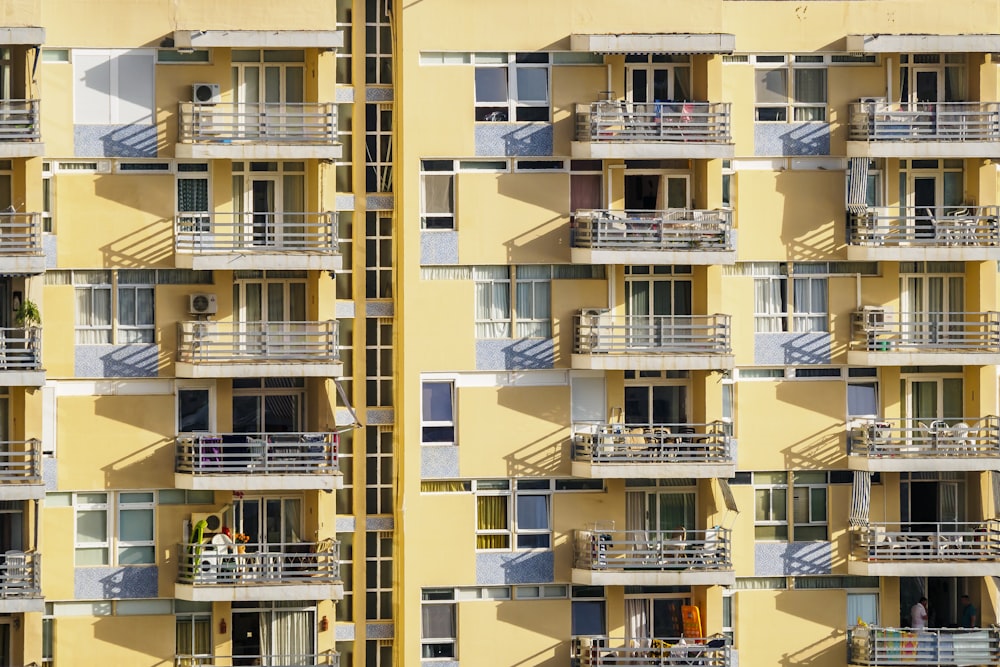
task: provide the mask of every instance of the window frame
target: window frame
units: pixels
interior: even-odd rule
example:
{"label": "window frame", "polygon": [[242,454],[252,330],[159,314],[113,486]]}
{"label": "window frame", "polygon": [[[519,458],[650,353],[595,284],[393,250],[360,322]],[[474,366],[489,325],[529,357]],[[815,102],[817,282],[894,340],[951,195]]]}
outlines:
{"label": "window frame", "polygon": [[[754,491],[754,515],[755,541],[767,541],[786,542],[789,538],[789,514],[788,510],[789,494],[788,472],[783,471],[767,472],[753,472],[752,483]],[[759,491],[766,491],[768,496],[768,505],[767,516],[763,518],[759,516],[757,499]],[[762,481],[758,483],[757,476],[762,474],[784,474],[784,482]],[[777,529],[774,537],[761,537],[758,528],[773,528]],[[784,503],[775,504],[775,491],[784,491]],[[783,510],[784,518],[773,518],[777,515],[776,510],[780,508]],[[784,537],[781,536],[780,527],[784,527]]]}
{"label": "window frame", "polygon": [[[155,300],[155,284],[123,284],[119,282],[116,290],[115,327],[114,338],[117,344],[152,344],[156,343]],[[150,317],[151,321],[147,324],[139,324],[140,315],[139,296],[140,290],[149,292],[150,300]],[[122,295],[131,292],[133,296],[133,323],[125,324],[122,319],[123,314]],[[129,332],[140,335],[141,340],[127,340]]]}
{"label": "window frame", "polygon": [[[74,567],[107,567],[112,565],[112,560],[113,527],[111,523],[112,509],[112,492],[74,492],[72,496],[72,504],[74,512]],[[81,541],[79,533],[79,520],[81,512],[103,512],[106,536],[104,541]],[[103,548],[104,554],[103,562],[94,564],[80,562],[79,555],[80,550],[95,550]],[[104,495],[104,502],[78,502],[79,495]]]}
{"label": "window frame", "polygon": [[[71,498],[72,507],[74,512],[74,567],[146,567],[157,564],[156,532],[157,528],[157,501],[156,492],[152,490],[125,490],[123,491],[89,491],[73,492]],[[152,540],[121,540],[121,520],[123,511],[149,511],[152,524],[151,528]],[[79,518],[80,512],[104,511],[106,540],[94,542],[79,541]],[[151,547],[152,560],[148,562],[122,564],[121,552],[131,547]],[[104,563],[94,564],[79,563],[79,552],[83,549],[103,549],[105,553]],[[121,500],[130,494],[150,495],[153,499],[133,502]],[[104,496],[104,502],[80,502],[80,496]]]}
{"label": "window frame", "polygon": [[[114,345],[114,334],[115,316],[114,312],[115,296],[112,276],[112,281],[108,283],[91,283],[81,284],[73,283],[74,292],[75,326],[75,335],[74,339],[76,345]],[[89,308],[87,312],[89,321],[93,321],[96,310],[95,305],[95,294],[99,291],[107,293],[108,308],[107,315],[108,325],[81,324],[82,314],[79,309],[79,302],[76,297],[79,292],[89,292]],[[106,340],[93,343],[80,341],[78,334],[82,331],[91,332],[106,332]]]}
{"label": "window frame", "polygon": [[[156,561],[156,494],[152,491],[117,492],[115,499],[115,526],[116,530],[113,536],[115,543],[115,564],[119,566],[136,566],[155,565]],[[126,540],[121,537],[123,530],[122,524],[123,516],[127,512],[149,512],[151,538],[147,540]],[[122,552],[134,548],[149,548],[151,553],[151,559],[143,562],[130,562],[123,565]],[[150,500],[136,501],[124,500],[123,496],[140,494],[152,496]]]}
{"label": "window frame", "polygon": [[[830,327],[829,297],[830,291],[829,274],[806,273],[796,274],[794,263],[779,263],[777,273],[754,276],[754,333],[829,333]],[[781,301],[779,310],[775,312],[761,312],[758,308],[759,284],[767,282],[769,288],[763,292],[769,299],[773,292],[772,285],[775,281],[779,285],[778,297]],[[826,311],[812,310],[812,282],[823,283],[826,296]],[[806,283],[810,287],[806,290],[810,302],[808,311],[796,307],[796,285]],[[766,321],[777,325],[776,330],[769,330],[760,326]]]}
{"label": "window frame", "polygon": [[[441,380],[437,379],[431,380],[423,379],[421,383],[421,444],[427,446],[449,446],[457,444],[457,432],[456,417],[457,401],[456,384],[454,380]],[[427,409],[424,387],[429,384],[447,385],[449,388],[451,420],[437,420],[427,419]],[[427,429],[440,429],[443,428],[450,428],[452,438],[448,440],[426,439]]]}
{"label": "window frame", "polygon": [[[474,322],[476,339],[510,339],[514,330],[513,316],[514,312],[512,285],[515,279],[513,267],[509,265],[497,266],[473,266],[474,295]],[[489,285],[490,304],[488,308],[481,308],[481,285]],[[496,297],[498,289],[507,292],[507,303],[506,307],[496,305],[497,301]],[[492,315],[495,311],[499,311],[499,317],[479,318],[480,310],[485,310]],[[485,335],[488,329],[502,329],[501,335]],[[496,273],[506,272],[506,276],[496,275],[489,275],[486,269],[499,269]]]}
{"label": "window frame", "polygon": [[[493,58],[485,58],[479,55],[475,58],[473,95],[475,123],[503,122],[518,123],[543,122],[552,122],[552,59],[550,53],[505,53],[495,62],[489,62]],[[506,87],[506,100],[480,100],[478,88],[479,84],[476,74],[481,70],[503,70]],[[522,99],[518,93],[519,78],[529,70],[543,70],[545,77],[545,100]],[[535,110],[536,118],[526,117],[533,114],[526,113],[521,114],[520,110]],[[536,112],[540,109],[545,109],[544,115]]]}
{"label": "window frame", "polygon": [[[457,230],[457,171],[454,160],[433,160],[423,159],[420,164],[420,208],[421,230],[425,232],[445,232]],[[427,185],[428,177],[440,176],[447,177],[450,183],[450,211],[443,213],[427,211],[428,197]],[[442,223],[432,223],[432,219],[446,221]],[[451,168],[445,168],[445,163],[449,163]]]}
{"label": "window frame", "polygon": [[[454,589],[422,589],[421,594],[421,660],[444,660],[453,661],[458,658],[457,641],[459,630],[459,623],[456,598]],[[451,623],[454,630],[452,636],[432,637],[425,636],[426,629],[425,625],[424,608],[429,606],[440,607],[450,607]],[[429,597],[434,594],[448,596],[439,598]],[[439,649],[432,654],[428,654],[428,648],[432,651]],[[439,652],[442,648],[444,652]]]}
{"label": "window frame", "polygon": [[[792,514],[790,524],[791,533],[790,541],[797,542],[828,541],[830,537],[829,530],[829,475],[823,472],[804,471],[800,473],[792,472],[792,487],[790,495],[792,506]],[[796,494],[801,491],[805,492],[806,511],[807,516],[805,521],[799,521],[796,517]],[[815,491],[822,491],[822,507],[823,519],[814,519],[815,504],[813,495]],[[799,533],[800,529],[814,529],[823,528],[823,537],[816,537],[800,538]],[[799,475],[813,475],[812,474],[822,475],[825,481],[798,482]]]}
{"label": "window frame", "polygon": [[[780,123],[829,122],[829,63],[824,55],[781,55],[767,54],[754,56],[754,98],[755,122],[768,123]],[[762,81],[757,74],[761,72],[780,72],[784,80],[783,102],[761,102],[759,85]],[[822,102],[800,100],[798,74],[808,71],[822,71]],[[773,113],[775,117],[761,117],[761,111]],[[813,114],[817,117],[799,117]]]}

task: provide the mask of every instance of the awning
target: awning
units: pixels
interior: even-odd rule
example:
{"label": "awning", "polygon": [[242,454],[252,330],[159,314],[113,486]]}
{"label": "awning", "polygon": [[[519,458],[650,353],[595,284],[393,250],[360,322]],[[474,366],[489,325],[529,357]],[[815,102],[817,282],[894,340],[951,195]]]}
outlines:
{"label": "awning", "polygon": [[851,504],[849,516],[849,525],[867,527],[869,523],[871,488],[871,474],[866,471],[854,471]]}
{"label": "awning", "polygon": [[360,428],[364,426],[360,421],[356,412],[350,401],[348,396],[340,380],[336,379],[333,379],[337,391],[345,407],[350,414],[353,421],[353,423],[345,426],[347,428],[339,429],[336,432],[346,431],[355,428]]}
{"label": "awning", "polygon": [[179,49],[190,48],[228,47],[247,48],[342,48],[344,44],[344,35],[342,31],[328,30],[174,30],[174,47]]}
{"label": "awning", "polygon": [[739,511],[731,487],[726,479],[718,478],[718,481],[722,497],[727,510],[738,513]]}
{"label": "awning", "polygon": [[993,470],[995,471],[991,471],[992,491],[993,495],[994,517],[1000,519],[1000,471]]}
{"label": "awning", "polygon": [[865,34],[861,35],[848,35],[846,39],[846,51],[858,53],[956,53],[974,52],[987,53],[996,51],[1000,39],[1000,35],[988,34],[944,35],[926,34]]}
{"label": "awning", "polygon": [[39,45],[45,43],[45,29],[41,27],[0,27],[0,45]]}
{"label": "awning", "polygon": [[693,53],[730,54],[734,51],[735,35],[726,33],[632,33],[628,34],[571,34],[570,47],[572,51],[598,53]]}
{"label": "awning", "polygon": [[867,206],[867,192],[869,165],[870,163],[867,157],[849,158],[849,187],[847,208],[852,214],[859,215],[864,214]]}

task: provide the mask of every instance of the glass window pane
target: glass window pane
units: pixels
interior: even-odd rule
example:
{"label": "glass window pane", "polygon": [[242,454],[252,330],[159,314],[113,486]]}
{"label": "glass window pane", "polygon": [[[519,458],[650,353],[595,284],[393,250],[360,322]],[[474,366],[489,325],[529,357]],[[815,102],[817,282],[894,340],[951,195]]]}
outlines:
{"label": "glass window pane", "polygon": [[421,607],[422,617],[422,634],[425,639],[439,639],[455,637],[455,605],[449,604],[426,604]]}
{"label": "glass window pane", "polygon": [[76,550],[76,566],[95,566],[108,564],[108,550],[105,548],[80,548]]}
{"label": "glass window pane", "polygon": [[453,417],[452,406],[452,384],[444,382],[424,382],[423,387],[423,406],[422,415],[424,421],[445,422],[451,422]]}
{"label": "glass window pane", "polygon": [[773,519],[777,521],[783,521],[787,520],[787,489],[772,489],[772,505]]}
{"label": "glass window pane", "polygon": [[152,541],[154,537],[153,530],[153,509],[133,510],[119,511],[119,537],[121,541],[130,542]]}
{"label": "glass window pane", "polygon": [[153,564],[155,561],[155,550],[153,546],[136,546],[134,547],[125,547],[119,550],[118,557],[118,565],[132,565]]}
{"label": "glass window pane", "polygon": [[547,102],[548,98],[548,70],[545,68],[522,68],[517,68],[517,100],[520,102]]}
{"label": "glass window pane", "polygon": [[445,175],[423,175],[424,185],[424,212],[431,214],[449,214],[453,212],[453,175],[449,174]]}
{"label": "glass window pane", "polygon": [[517,501],[517,521],[519,530],[549,530],[549,495],[519,495]]}
{"label": "glass window pane", "polygon": [[815,522],[823,522],[827,521],[827,490],[824,488],[812,488],[810,491],[811,500],[810,501],[810,510],[811,512],[810,521]]}
{"label": "glass window pane", "polygon": [[572,636],[587,635],[606,635],[605,614],[605,601],[580,600],[571,602],[571,632]]}
{"label": "glass window pane", "polygon": [[79,543],[100,542],[106,542],[108,537],[107,524],[107,512],[104,510],[82,510],[77,513],[76,541]]}
{"label": "glass window pane", "polygon": [[494,102],[507,103],[509,99],[507,83],[507,69],[499,67],[475,68],[475,93],[477,102]]}
{"label": "glass window pane", "polygon": [[796,102],[808,104],[822,104],[826,102],[826,69],[820,68],[816,69],[794,69]]}
{"label": "glass window pane", "polygon": [[787,102],[787,72],[781,69],[769,70],[760,69],[755,71],[756,87],[756,103],[763,104],[783,103]]}

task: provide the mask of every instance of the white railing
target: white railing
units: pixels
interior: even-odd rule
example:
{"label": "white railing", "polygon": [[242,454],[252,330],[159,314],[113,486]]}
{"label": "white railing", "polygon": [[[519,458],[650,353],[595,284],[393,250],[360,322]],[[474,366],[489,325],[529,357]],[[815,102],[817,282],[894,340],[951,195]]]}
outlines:
{"label": "white railing", "polygon": [[686,142],[728,144],[732,141],[730,126],[730,104],[706,102],[670,102],[638,103],[614,101],[602,101],[593,103],[577,105],[577,141],[593,142]]}
{"label": "white railing", "polygon": [[340,543],[333,540],[325,540],[317,543],[251,543],[245,544],[183,543],[178,545],[178,582],[198,586],[249,586],[271,584],[332,584],[340,581]]}
{"label": "white railing", "polygon": [[177,252],[200,254],[299,252],[322,254],[336,254],[339,250],[335,231],[337,216],[335,212],[305,213],[204,212],[178,214],[175,219],[175,248]]}
{"label": "white railing", "polygon": [[702,251],[734,251],[732,236],[732,213],[727,210],[668,209],[664,210],[580,210],[575,213],[573,226],[572,247],[614,250],[679,250]]}
{"label": "white railing", "polygon": [[853,665],[884,666],[931,665],[935,666],[954,665],[996,665],[1000,660],[1000,630],[996,626],[982,629],[904,628],[892,628],[875,626],[851,627],[848,631],[848,643],[849,663]]}
{"label": "white railing", "polygon": [[252,103],[242,104],[230,103],[200,104],[181,102],[179,114],[179,142],[186,143],[219,144],[262,143],[293,145],[328,145],[336,143],[337,125],[336,105],[331,103]]}
{"label": "white railing", "polygon": [[848,454],[871,457],[928,458],[961,458],[1000,457],[1000,418],[992,415],[980,418],[924,419],[874,419],[855,424],[848,436]]}
{"label": "white railing", "polygon": [[33,551],[7,551],[0,555],[0,599],[38,598],[42,596],[40,584],[41,555]]}
{"label": "white railing", "polygon": [[39,439],[31,439],[24,441],[6,441],[0,442],[0,484],[20,483],[35,484],[41,484],[41,448]]}
{"label": "white railing", "polygon": [[296,363],[335,363],[339,361],[339,353],[337,349],[337,321],[331,320],[315,322],[243,322],[191,321],[178,323],[178,361],[209,364],[228,363],[264,363],[273,362]]}
{"label": "white railing", "polygon": [[0,328],[0,371],[28,371],[41,369],[41,329],[36,327],[28,328]]}
{"label": "white railing", "polygon": [[851,349],[870,352],[885,351],[950,351],[978,353],[1000,353],[1000,312],[911,312],[899,313],[885,309],[876,311],[870,310],[854,312],[854,338],[851,343]]}
{"label": "white railing", "polygon": [[1000,102],[937,102],[895,103],[889,104],[884,101],[867,101],[849,104],[849,141],[1000,141]]}
{"label": "white railing", "polygon": [[856,560],[871,562],[961,562],[994,561],[1000,558],[1000,520],[986,520],[973,522],[923,522],[875,523],[852,530],[852,554]]}
{"label": "white railing", "polygon": [[41,214],[36,212],[32,213],[0,212],[0,256],[6,256],[43,255]]}
{"label": "white railing", "polygon": [[721,464],[734,463],[731,423],[715,421],[709,423],[659,424],[620,424],[574,425],[573,459],[577,461],[584,461],[596,464]]}
{"label": "white railing", "polygon": [[687,637],[626,639],[597,636],[583,636],[572,640],[577,667],[599,667],[623,665],[654,667],[677,667],[695,665],[702,667],[729,667],[732,663],[731,647],[724,637],[694,638]]}
{"label": "white railing", "polygon": [[243,654],[235,655],[189,654],[175,654],[175,667],[225,667],[242,666],[281,667],[340,667],[340,654],[331,650],[326,652],[303,654],[275,653],[260,655]]}
{"label": "white railing", "polygon": [[718,527],[707,530],[673,530],[669,531],[639,530],[624,531],[587,529],[574,531],[574,567],[587,570],[619,571],[732,570],[731,553],[731,529]]}
{"label": "white railing", "polygon": [[197,475],[244,475],[255,476],[301,474],[319,475],[336,473],[339,469],[337,435],[332,433],[233,433],[229,434],[187,434],[176,437],[175,472]]}
{"label": "white railing", "polygon": [[0,100],[0,142],[16,141],[29,142],[35,142],[40,141],[39,100]]}
{"label": "white railing", "polygon": [[924,207],[869,207],[863,214],[851,216],[849,243],[853,245],[876,247],[882,246],[949,247],[997,247],[1000,243],[1000,206],[952,206],[939,209]]}
{"label": "white railing", "polygon": [[644,353],[669,354],[731,354],[730,315],[695,315],[615,316],[603,312],[596,314],[582,312],[576,315],[576,332],[575,351],[582,354],[617,354]]}

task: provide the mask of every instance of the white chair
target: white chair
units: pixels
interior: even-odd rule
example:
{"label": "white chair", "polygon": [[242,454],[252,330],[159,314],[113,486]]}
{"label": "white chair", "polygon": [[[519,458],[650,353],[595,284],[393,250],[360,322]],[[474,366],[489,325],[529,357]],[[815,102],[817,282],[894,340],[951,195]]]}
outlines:
{"label": "white chair", "polygon": [[8,591],[19,591],[28,587],[29,582],[27,562],[27,556],[23,551],[15,550],[5,551],[4,558],[5,569],[4,574],[4,582],[2,588]]}

